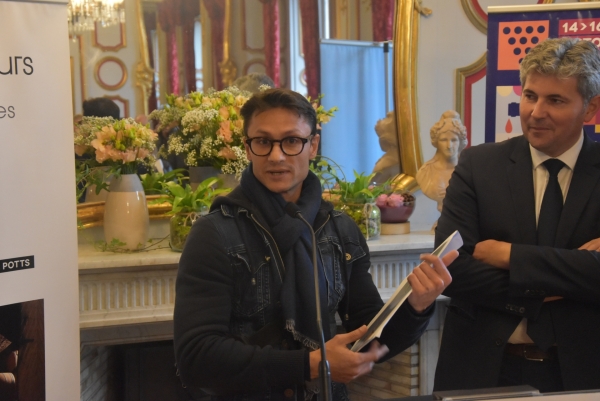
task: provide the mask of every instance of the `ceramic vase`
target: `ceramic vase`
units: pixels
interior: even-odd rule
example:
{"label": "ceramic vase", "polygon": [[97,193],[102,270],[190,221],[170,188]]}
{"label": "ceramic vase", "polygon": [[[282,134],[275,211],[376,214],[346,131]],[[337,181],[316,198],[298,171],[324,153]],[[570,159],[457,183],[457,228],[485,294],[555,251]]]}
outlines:
{"label": "ceramic vase", "polygon": [[109,190],[105,204],[104,219],[104,234],[106,242],[110,244],[115,239],[124,244],[117,247],[132,250],[143,248],[148,240],[149,226],[149,217],[145,194],[139,178],[136,174],[124,174],[117,178],[113,177],[110,183]]}

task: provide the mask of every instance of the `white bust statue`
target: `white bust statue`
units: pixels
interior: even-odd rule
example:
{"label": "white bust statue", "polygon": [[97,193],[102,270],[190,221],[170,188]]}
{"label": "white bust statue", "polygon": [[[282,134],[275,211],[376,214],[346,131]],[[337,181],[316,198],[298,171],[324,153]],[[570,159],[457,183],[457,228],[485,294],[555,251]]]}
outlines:
{"label": "white bust statue", "polygon": [[394,177],[400,173],[399,153],[397,132],[395,116],[394,110],[388,112],[385,118],[378,120],[375,126],[375,130],[379,138],[379,143],[381,148],[385,153],[376,163],[373,169],[373,173],[377,173],[373,180],[376,182],[384,182],[389,179]]}
{"label": "white bust statue", "polygon": [[443,201],[450,177],[458,161],[459,154],[467,146],[466,128],[462,123],[459,115],[456,111],[448,110],[442,114],[440,119],[430,130],[431,143],[437,149],[435,154],[432,159],[423,164],[417,173],[416,179],[423,193],[429,198],[437,202],[437,208],[441,213]]}

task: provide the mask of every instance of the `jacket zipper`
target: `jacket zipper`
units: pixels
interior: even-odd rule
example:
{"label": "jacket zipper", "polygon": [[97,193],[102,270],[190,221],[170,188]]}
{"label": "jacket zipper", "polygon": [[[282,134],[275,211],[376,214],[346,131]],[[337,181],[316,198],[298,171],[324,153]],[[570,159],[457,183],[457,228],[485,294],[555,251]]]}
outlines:
{"label": "jacket zipper", "polygon": [[[277,267],[279,276],[280,276],[280,281],[283,282],[282,274],[281,270],[285,273],[285,267],[283,263],[283,260],[280,253],[276,243],[273,237],[268,230],[260,224],[254,216],[253,214],[250,214],[251,219],[271,238],[272,242],[274,245],[278,256],[281,263],[282,269],[279,268],[279,266],[276,261],[276,263]],[[275,254],[275,253],[271,247],[271,246],[270,242],[268,245],[272,253]]]}

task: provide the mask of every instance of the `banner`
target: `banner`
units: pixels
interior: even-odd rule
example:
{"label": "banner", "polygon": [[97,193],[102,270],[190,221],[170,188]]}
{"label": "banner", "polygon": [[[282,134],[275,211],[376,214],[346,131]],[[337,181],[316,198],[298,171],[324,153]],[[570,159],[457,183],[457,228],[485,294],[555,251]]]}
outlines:
{"label": "banner", "polygon": [[[521,90],[519,75],[520,62],[535,44],[549,38],[572,37],[590,41],[600,48],[600,4],[587,2],[574,4],[556,4],[521,6],[488,7],[488,52],[487,61],[485,142],[499,142],[522,134],[519,113]],[[583,127],[586,134],[597,141],[600,140],[600,113]]]}
{"label": "banner", "polygon": [[0,399],[21,400],[79,400],[79,326],[76,212],[71,89],[66,6],[63,2],[0,1],[0,144],[0,287]]}

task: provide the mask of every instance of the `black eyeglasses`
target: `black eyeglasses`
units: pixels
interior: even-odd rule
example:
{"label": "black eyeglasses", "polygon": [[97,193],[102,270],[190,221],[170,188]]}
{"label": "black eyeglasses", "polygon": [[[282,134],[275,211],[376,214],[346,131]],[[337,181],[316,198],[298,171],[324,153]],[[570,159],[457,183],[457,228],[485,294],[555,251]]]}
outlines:
{"label": "black eyeglasses", "polygon": [[268,156],[271,152],[275,143],[279,143],[280,148],[285,155],[290,156],[296,156],[302,152],[306,143],[311,139],[313,135],[306,138],[298,137],[287,137],[281,140],[273,140],[262,137],[249,138],[245,141],[254,155],[259,156]]}

